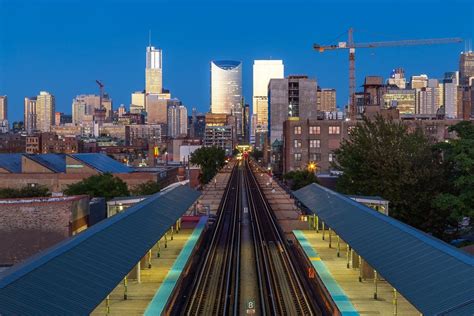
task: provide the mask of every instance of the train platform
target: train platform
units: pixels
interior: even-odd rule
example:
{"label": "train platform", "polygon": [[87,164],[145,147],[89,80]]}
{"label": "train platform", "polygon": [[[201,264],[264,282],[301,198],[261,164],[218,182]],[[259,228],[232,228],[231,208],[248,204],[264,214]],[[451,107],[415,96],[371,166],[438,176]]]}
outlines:
{"label": "train platform", "polygon": [[215,215],[222,199],[226,186],[229,181],[231,172],[235,162],[232,162],[222,168],[216,175],[204,188],[201,196],[198,201],[198,206],[195,213],[206,214],[211,214]]}
{"label": "train platform", "polygon": [[[360,271],[353,266],[347,267],[348,261],[346,255],[347,245],[341,240],[339,240],[339,257],[337,239],[332,232],[331,248],[329,245],[329,231],[325,229],[325,239],[323,240],[323,233],[320,229],[318,233],[314,230],[294,230],[293,232],[298,244],[305,253],[308,259],[311,263],[315,271],[330,294],[342,315],[421,315],[405,298],[403,298],[399,293],[394,296],[394,291],[391,285],[379,278],[375,283],[373,278],[359,280]],[[375,287],[377,285],[377,299],[374,299]]]}
{"label": "train platform", "polygon": [[[141,269],[141,274],[140,281],[134,280],[128,280],[126,291],[124,282],[120,283],[109,295],[109,299],[104,300],[93,312],[92,315],[141,315],[145,314],[154,315],[160,315],[173,290],[207,223],[207,216],[198,218],[192,218],[182,221],[182,227],[179,233],[173,234],[173,240],[169,235],[165,245],[165,240],[160,241],[160,246],[156,246],[151,249],[151,268],[146,267]],[[126,292],[127,300],[123,299]]]}

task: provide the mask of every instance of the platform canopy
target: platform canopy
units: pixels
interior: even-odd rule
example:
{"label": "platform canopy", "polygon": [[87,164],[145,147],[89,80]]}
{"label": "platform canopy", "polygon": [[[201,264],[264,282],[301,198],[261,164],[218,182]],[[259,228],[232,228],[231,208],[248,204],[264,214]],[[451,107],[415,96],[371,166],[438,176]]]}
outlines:
{"label": "platform canopy", "polygon": [[295,198],[323,221],[357,252],[371,266],[420,311],[424,315],[474,315],[474,257],[455,248],[446,243],[399,221],[378,212],[343,195],[316,184],[311,184],[294,192]]}
{"label": "platform canopy", "polygon": [[0,315],[86,315],[91,313],[132,269],[139,261],[158,241],[165,233],[188,209],[201,194],[185,185],[177,185],[163,192],[158,193],[116,215],[101,222],[16,266],[12,267],[0,275]]}

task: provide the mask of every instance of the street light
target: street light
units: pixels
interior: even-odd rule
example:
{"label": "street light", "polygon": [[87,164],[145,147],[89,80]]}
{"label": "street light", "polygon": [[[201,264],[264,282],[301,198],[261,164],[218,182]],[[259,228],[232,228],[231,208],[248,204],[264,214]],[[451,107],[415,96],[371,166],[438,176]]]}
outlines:
{"label": "street light", "polygon": [[315,172],[316,171],[318,167],[316,163],[314,162],[310,162],[308,165],[308,171],[313,172]]}

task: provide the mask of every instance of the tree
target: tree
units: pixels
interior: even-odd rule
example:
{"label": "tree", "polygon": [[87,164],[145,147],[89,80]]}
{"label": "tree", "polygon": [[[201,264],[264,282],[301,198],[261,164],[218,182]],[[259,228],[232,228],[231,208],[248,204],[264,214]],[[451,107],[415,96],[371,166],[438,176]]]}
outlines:
{"label": "tree", "polygon": [[450,215],[452,220],[459,222],[465,217],[469,217],[472,224],[474,217],[474,125],[467,121],[463,121],[449,128],[449,132],[456,132],[458,138],[447,142],[439,143],[436,147],[441,153],[448,180],[450,184],[446,187],[446,191],[438,196],[434,201],[435,205],[446,212],[452,211]]}
{"label": "tree", "polygon": [[292,191],[297,190],[309,184],[314,183],[319,183],[318,179],[317,178],[314,173],[307,170],[299,170],[295,171],[291,171],[283,175],[283,177],[289,184]]}
{"label": "tree", "polygon": [[162,187],[155,181],[151,181],[150,179],[150,181],[136,185],[130,192],[134,195],[151,195],[156,193],[160,191]]}
{"label": "tree", "polygon": [[105,174],[95,175],[91,176],[79,182],[69,185],[64,191],[64,195],[80,195],[84,194],[93,197],[103,197],[107,200],[120,196],[129,196],[129,191],[125,182],[119,178],[115,177],[110,173],[103,173]]}
{"label": "tree", "polygon": [[215,146],[210,147],[202,147],[196,150],[191,154],[190,161],[193,164],[200,166],[201,170],[200,179],[201,184],[205,184],[209,182],[216,174],[219,169],[224,166],[225,162],[225,151],[222,149]]}
{"label": "tree", "polygon": [[378,195],[390,201],[390,215],[410,225],[441,238],[445,237],[445,230],[454,223],[447,221],[450,211],[441,209],[435,206],[433,201],[443,190],[446,185],[445,170],[442,166],[440,156],[433,148],[433,144],[420,128],[411,131],[401,122],[395,122],[378,116],[373,120],[365,119],[352,130],[349,138],[344,141],[339,149],[335,151],[337,161],[332,165],[343,173],[338,180],[337,189],[345,194],[368,195]]}
{"label": "tree", "polygon": [[35,185],[37,186],[25,186],[19,189],[9,188],[0,189],[0,198],[18,198],[39,197],[44,197],[49,196],[51,195],[48,188],[44,186],[40,185]]}

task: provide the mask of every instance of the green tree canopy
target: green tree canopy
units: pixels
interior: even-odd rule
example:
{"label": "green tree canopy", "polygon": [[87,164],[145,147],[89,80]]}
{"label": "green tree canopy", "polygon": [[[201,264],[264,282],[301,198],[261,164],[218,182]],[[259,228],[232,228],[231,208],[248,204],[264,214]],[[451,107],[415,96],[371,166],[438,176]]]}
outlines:
{"label": "green tree canopy", "polygon": [[287,182],[290,186],[290,189],[294,191],[299,189],[309,184],[314,183],[319,183],[317,178],[314,173],[307,170],[297,170],[295,171],[291,171],[283,175],[283,177]]}
{"label": "green tree canopy", "polygon": [[44,186],[40,185],[35,185],[37,186],[25,186],[19,189],[9,188],[0,189],[0,198],[18,198],[39,197],[44,197],[49,196],[51,195],[48,188]]}
{"label": "green tree canopy", "polygon": [[150,179],[150,181],[136,185],[130,192],[134,195],[151,195],[156,193],[160,191],[162,187],[155,181],[151,181]]}
{"label": "green tree canopy", "polygon": [[95,175],[91,176],[79,182],[69,185],[64,191],[64,195],[80,195],[84,194],[93,197],[103,197],[107,200],[120,196],[129,196],[129,191],[125,182],[119,178],[115,177],[110,173],[103,173],[105,174]]}
{"label": "green tree canopy", "polygon": [[435,205],[446,212],[452,210],[451,217],[454,220],[459,221],[464,217],[469,217],[472,224],[474,219],[474,124],[466,120],[448,128],[450,132],[456,132],[458,138],[447,142],[440,143],[436,147],[442,154],[443,159],[450,185],[446,186],[446,191],[435,199]]}
{"label": "green tree canopy", "polygon": [[219,169],[224,166],[225,162],[225,152],[223,149],[214,146],[210,147],[202,147],[198,149],[191,154],[190,161],[193,164],[197,165],[201,168],[200,181],[203,185],[204,184],[208,183],[216,174]]}
{"label": "green tree canopy", "polygon": [[344,141],[336,152],[334,167],[344,172],[338,180],[337,189],[345,194],[368,195],[378,195],[390,201],[390,215],[410,225],[443,238],[447,227],[454,223],[447,221],[450,211],[440,209],[434,205],[433,200],[442,193],[446,185],[445,171],[441,163],[440,157],[433,148],[433,144],[420,128],[411,131],[401,122],[397,122],[377,116],[374,120],[365,119],[352,130],[349,138]]}

